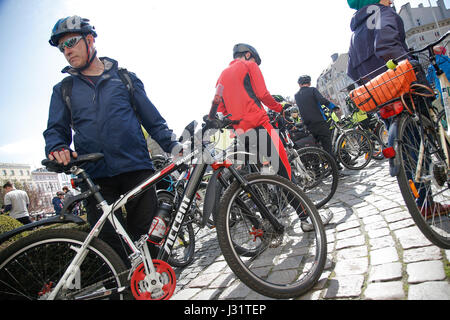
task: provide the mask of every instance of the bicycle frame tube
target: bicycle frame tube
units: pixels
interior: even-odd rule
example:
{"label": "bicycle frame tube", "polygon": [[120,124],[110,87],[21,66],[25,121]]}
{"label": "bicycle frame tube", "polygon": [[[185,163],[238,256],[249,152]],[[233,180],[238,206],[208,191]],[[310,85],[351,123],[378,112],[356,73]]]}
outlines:
{"label": "bicycle frame tube", "polygon": [[194,168],[190,175],[188,182],[183,194],[182,200],[179,205],[177,209],[177,213],[166,238],[163,248],[158,255],[158,259],[165,261],[169,256],[174,244],[180,229],[184,221],[187,212],[188,212],[194,198],[197,190],[207,169],[207,164],[203,163],[194,166]]}
{"label": "bicycle frame tube", "polygon": [[450,105],[449,98],[450,84],[444,72],[442,72],[438,77],[441,86],[443,105],[444,103],[444,108],[446,116],[447,124],[447,135],[450,135]]}
{"label": "bicycle frame tube", "polygon": [[[131,250],[133,255],[139,254],[139,250],[128,235],[124,228],[112,212],[117,208],[120,208],[128,202],[146,190],[154,185],[168,175],[182,166],[186,162],[194,158],[200,151],[196,150],[185,157],[159,171],[137,186],[125,195],[122,195],[119,200],[110,205],[105,201],[98,190],[94,194],[95,199],[99,202],[99,206],[103,213],[88,235],[80,248],[76,249],[77,253],[56,286],[49,296],[49,300],[54,300],[60,290],[70,288],[79,270],[80,265],[88,253],[87,248],[90,244],[93,238],[97,237],[107,219],[111,222],[112,226],[127,244]],[[147,249],[145,253],[147,256],[144,263],[148,275],[155,275],[155,269],[151,261],[151,257]],[[85,176],[89,188],[95,188],[95,185],[89,177]],[[85,174],[83,169],[77,168],[74,172],[75,175],[81,174]],[[158,284],[160,279],[155,279]]]}
{"label": "bicycle frame tube", "polygon": [[447,124],[447,131],[444,130],[442,123],[438,123],[439,128],[439,132],[441,139],[441,143],[445,153],[447,163],[447,167],[450,168],[449,151],[447,147],[446,141],[450,141],[450,105],[449,98],[450,84],[444,72],[438,76],[441,86],[442,96],[446,118]]}

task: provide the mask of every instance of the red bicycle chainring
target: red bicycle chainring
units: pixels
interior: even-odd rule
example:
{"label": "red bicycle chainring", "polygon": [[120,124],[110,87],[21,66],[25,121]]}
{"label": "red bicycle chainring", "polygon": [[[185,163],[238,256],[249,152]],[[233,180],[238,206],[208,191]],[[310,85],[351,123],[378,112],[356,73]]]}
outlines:
{"label": "red bicycle chainring", "polygon": [[157,299],[152,298],[151,293],[144,290],[140,284],[144,280],[146,275],[144,265],[143,263],[139,265],[133,273],[131,280],[131,289],[134,296],[136,300],[168,300],[173,294],[175,290],[176,286],[176,276],[174,271],[171,266],[167,263],[161,260],[154,259],[153,262],[156,272],[160,274],[162,278],[161,280],[164,284],[162,289],[164,293],[163,296],[156,298]]}

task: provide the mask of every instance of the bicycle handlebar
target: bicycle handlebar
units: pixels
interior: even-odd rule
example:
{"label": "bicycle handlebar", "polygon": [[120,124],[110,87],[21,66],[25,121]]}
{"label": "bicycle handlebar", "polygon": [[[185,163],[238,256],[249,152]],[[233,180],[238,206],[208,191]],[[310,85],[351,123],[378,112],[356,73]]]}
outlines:
{"label": "bicycle handlebar", "polygon": [[445,35],[440,38],[440,39],[433,43],[428,45],[423,48],[418,50],[412,51],[409,53],[419,53],[424,51],[428,49],[431,49],[438,44],[447,38],[450,34],[450,30],[448,31],[447,31]]}
{"label": "bicycle handlebar", "polygon": [[66,165],[61,164],[54,160],[45,159],[41,161],[41,164],[46,167],[49,171],[53,172],[62,173],[70,173],[70,169],[75,166],[80,166],[87,162],[94,162],[98,161],[105,156],[101,153],[94,153],[90,154],[81,155],[76,158],[71,158],[70,162]]}

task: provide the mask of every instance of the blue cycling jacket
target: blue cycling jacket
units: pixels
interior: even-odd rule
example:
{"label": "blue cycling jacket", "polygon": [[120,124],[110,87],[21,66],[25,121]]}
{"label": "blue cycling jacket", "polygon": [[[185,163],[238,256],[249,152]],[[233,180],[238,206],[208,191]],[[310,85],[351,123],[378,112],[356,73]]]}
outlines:
{"label": "blue cycling jacket", "polygon": [[[138,119],[131,104],[129,92],[118,75],[118,62],[112,59],[105,57],[101,59],[106,69],[97,82],[93,83],[72,68],[67,67],[62,71],[69,73],[73,78],[73,84],[71,97],[72,113],[63,102],[61,92],[61,82],[54,86],[50,104],[47,128],[43,133],[46,143],[45,152],[47,157],[50,152],[64,148],[69,148],[72,142],[71,122],[74,127],[73,141],[75,150],[79,155],[99,152],[104,154],[104,159],[97,162],[87,164],[84,168],[92,178],[110,177],[127,172],[146,169],[153,169],[146,142]],[[143,126],[154,140],[158,142],[165,152],[170,152],[177,143],[172,131],[168,127],[166,122],[146,95],[143,84],[134,73],[129,72],[134,86],[135,105]]]}
{"label": "blue cycling jacket", "polygon": [[[353,32],[349,52],[349,60],[347,73],[352,80],[356,81],[377,69],[385,65],[388,60],[400,57],[408,53],[408,48],[405,41],[405,35],[404,24],[401,18],[393,8],[379,4],[374,4],[362,8],[355,13],[351,21],[351,29]],[[386,70],[385,68],[372,74],[361,82],[366,82]]]}

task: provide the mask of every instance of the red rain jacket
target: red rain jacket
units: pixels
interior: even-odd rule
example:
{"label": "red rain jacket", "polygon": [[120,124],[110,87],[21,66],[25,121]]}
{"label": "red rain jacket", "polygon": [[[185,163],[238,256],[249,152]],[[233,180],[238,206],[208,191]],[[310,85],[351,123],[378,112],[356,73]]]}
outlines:
{"label": "red rain jacket", "polygon": [[224,115],[231,114],[231,120],[241,120],[240,123],[234,126],[236,130],[240,129],[245,132],[249,130],[263,125],[269,123],[269,118],[262,104],[277,112],[282,112],[282,105],[274,100],[274,99],[267,90],[263,76],[259,67],[255,62],[238,59],[232,61],[226,69],[222,73],[217,81],[217,85],[221,84],[223,87],[223,99],[218,108],[218,112],[222,112]]}

